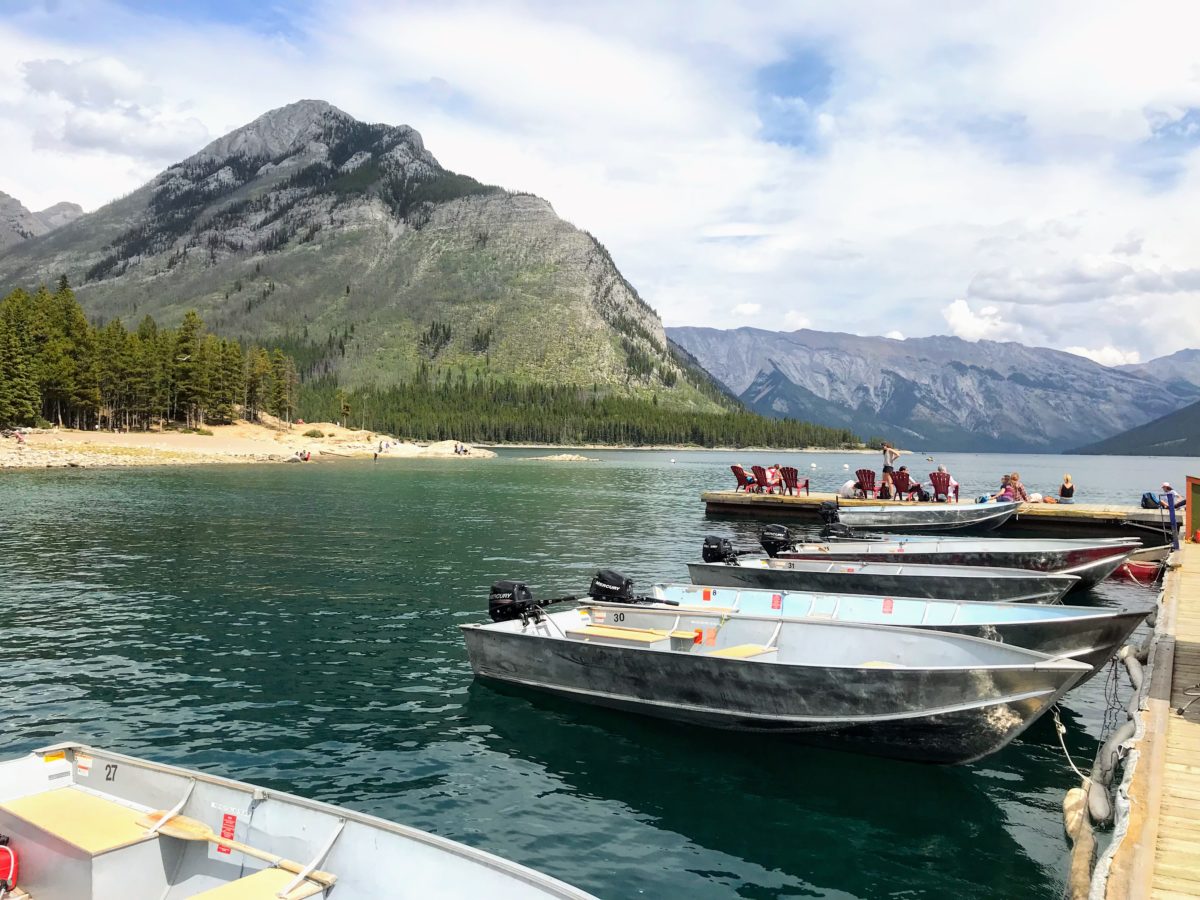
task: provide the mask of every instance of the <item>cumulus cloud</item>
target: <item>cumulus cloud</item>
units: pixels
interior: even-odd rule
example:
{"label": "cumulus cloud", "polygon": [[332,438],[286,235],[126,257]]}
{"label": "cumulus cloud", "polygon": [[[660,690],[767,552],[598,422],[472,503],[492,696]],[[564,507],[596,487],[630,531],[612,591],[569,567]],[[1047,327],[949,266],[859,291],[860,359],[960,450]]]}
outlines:
{"label": "cumulus cloud", "polygon": [[1004,322],[996,306],[985,306],[976,311],[963,299],[957,299],[942,309],[942,314],[952,335],[971,341],[977,341],[982,339],[1005,340],[1017,340],[1020,328]]}
{"label": "cumulus cloud", "polygon": [[888,331],[884,336],[890,339],[899,340],[905,340],[904,334],[896,330]]}
{"label": "cumulus cloud", "polygon": [[1114,366],[1141,362],[1140,354],[1136,351],[1125,351],[1109,346],[1093,349],[1075,346],[1063,347],[1066,352],[1085,357],[1106,366]]}
{"label": "cumulus cloud", "polygon": [[97,57],[70,62],[60,59],[36,59],[20,63],[26,85],[36,93],[55,95],[74,105],[95,109],[103,109],[115,106],[127,106],[156,99],[159,93],[140,72],[111,57]]}
{"label": "cumulus cloud", "polygon": [[808,316],[795,310],[789,310],[784,313],[783,320],[785,326],[790,329],[797,330],[807,328],[811,325],[811,321]]}
{"label": "cumulus cloud", "polygon": [[758,315],[762,310],[762,304],[758,303],[740,303],[733,307],[732,312],[735,316],[744,317]]}

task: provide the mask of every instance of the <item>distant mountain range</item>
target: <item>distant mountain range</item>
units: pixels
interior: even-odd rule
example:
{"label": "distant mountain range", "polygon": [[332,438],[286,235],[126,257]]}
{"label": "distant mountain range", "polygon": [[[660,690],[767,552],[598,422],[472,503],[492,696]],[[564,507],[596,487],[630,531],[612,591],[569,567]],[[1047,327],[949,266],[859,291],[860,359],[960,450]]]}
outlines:
{"label": "distant mountain range", "polygon": [[31,212],[17,199],[0,191],[0,252],[7,248],[47,233],[72,221],[83,215],[83,210],[77,203],[61,202],[39,212]]}
{"label": "distant mountain range", "polygon": [[1153,456],[1200,456],[1200,402],[1177,411],[1099,442],[1080,448],[1074,452],[1085,454],[1099,454]]}
{"label": "distant mountain range", "polygon": [[1066,352],[991,341],[970,342],[946,336],[901,340],[812,331],[774,332],[752,328],[726,330],[674,326],[666,333],[751,409],[767,415],[792,417],[851,428],[862,436],[879,436],[914,449],[966,450],[1059,451],[1097,442],[1200,400],[1200,387],[1188,379],[1156,377],[1154,362],[1131,370],[1110,368]]}
{"label": "distant mountain range", "polygon": [[348,387],[394,384],[426,371],[580,386],[655,397],[673,405],[716,412],[724,399],[671,353],[659,318],[618,271],[603,245],[558,217],[548,202],[534,196],[490,186],[443,168],[411,127],[364,123],[323,101],[305,100],[267,113],[164,171],[140,189],[68,224],[0,250],[0,291],[68,278],[89,315],[135,322],[147,313],[170,325],[193,307],[215,332],[283,345],[313,373],[332,372]]}
{"label": "distant mountain range", "polygon": [[1124,365],[1117,367],[1124,371],[1145,375],[1167,382],[1182,382],[1193,385],[1200,385],[1200,349],[1184,349],[1171,354],[1151,360],[1145,363]]}

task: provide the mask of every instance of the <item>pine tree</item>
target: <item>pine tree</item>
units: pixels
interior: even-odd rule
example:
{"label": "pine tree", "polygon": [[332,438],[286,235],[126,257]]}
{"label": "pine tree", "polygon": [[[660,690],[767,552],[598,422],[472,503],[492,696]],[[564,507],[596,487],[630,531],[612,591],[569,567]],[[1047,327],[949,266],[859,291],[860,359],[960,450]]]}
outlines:
{"label": "pine tree", "polygon": [[208,392],[207,375],[202,357],[203,324],[196,311],[187,311],[180,327],[175,336],[172,375],[177,408],[185,418],[189,427],[194,427],[202,421],[203,408]]}
{"label": "pine tree", "polygon": [[34,342],[32,332],[33,307],[31,299],[25,291],[17,290],[0,301],[0,425],[34,425],[40,410],[40,399],[35,372]]}

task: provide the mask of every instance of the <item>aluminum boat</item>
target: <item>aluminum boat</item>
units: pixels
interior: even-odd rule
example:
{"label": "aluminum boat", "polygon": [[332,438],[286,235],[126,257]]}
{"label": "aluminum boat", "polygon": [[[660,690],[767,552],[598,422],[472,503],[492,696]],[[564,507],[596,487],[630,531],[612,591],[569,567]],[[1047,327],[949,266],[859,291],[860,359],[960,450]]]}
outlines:
{"label": "aluminum boat", "polygon": [[871,754],[935,763],[966,763],[994,753],[1008,744],[1092,669],[1089,665],[979,638],[909,628],[640,607],[585,606],[558,613],[537,612],[502,621],[461,626],[475,675],[603,706],[691,724],[738,730],[794,734],[810,741]]}
{"label": "aluminum boat", "polygon": [[591,896],[564,883],[488,853],[376,817],[236,781],[69,742],[44,748],[0,764],[0,829],[18,863],[17,884],[9,896],[39,900],[172,900],[191,897],[207,900],[299,900],[311,897],[369,900],[394,897],[511,898],[587,898]]}
{"label": "aluminum boat", "polygon": [[1075,606],[975,602],[820,593],[788,592],[692,585],[680,583],[661,583],[652,586],[644,599],[677,605],[680,610],[799,619],[812,619],[880,625],[890,625],[956,633],[984,638],[1056,656],[1066,656],[1086,663],[1094,668],[1104,665],[1153,609],[1120,610]]}
{"label": "aluminum boat", "polygon": [[1141,543],[1135,540],[1123,542],[1098,542],[1012,538],[964,538],[921,541],[800,542],[780,541],[777,527],[763,531],[762,540],[765,551],[777,558],[847,561],[896,561],[900,559],[922,564],[959,566],[1000,567],[1075,575],[1080,578],[1075,588],[1088,588],[1100,582],[1114,572]]}
{"label": "aluminum boat", "polygon": [[902,503],[883,505],[866,505],[840,506],[828,501],[823,506],[822,514],[829,524],[838,523],[854,531],[897,532],[949,532],[962,531],[987,532],[999,527],[1016,513],[1021,503],[1016,502],[964,503]]}
{"label": "aluminum boat", "polygon": [[946,566],[885,562],[832,562],[802,559],[741,558],[727,562],[688,563],[689,574],[693,584],[792,591],[805,591],[977,601],[1050,603],[1058,600],[1079,582],[1078,576],[993,567]]}

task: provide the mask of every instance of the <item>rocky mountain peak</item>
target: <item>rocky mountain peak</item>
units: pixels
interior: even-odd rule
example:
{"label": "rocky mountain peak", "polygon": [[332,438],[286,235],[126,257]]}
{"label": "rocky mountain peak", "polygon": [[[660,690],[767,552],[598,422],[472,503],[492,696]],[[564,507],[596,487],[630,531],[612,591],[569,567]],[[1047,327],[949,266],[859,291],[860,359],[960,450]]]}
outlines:
{"label": "rocky mountain peak", "polygon": [[78,204],[62,202],[39,212],[31,212],[17,199],[0,191],[0,250],[15,245],[53,230],[66,224],[83,215],[83,210]]}
{"label": "rocky mountain peak", "polygon": [[198,153],[184,161],[183,165],[199,163],[209,160],[222,160],[232,157],[273,159],[303,150],[310,142],[317,141],[330,125],[353,123],[355,119],[326,101],[305,99],[267,112],[245,125],[232,131],[212,142]]}

